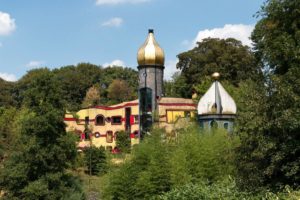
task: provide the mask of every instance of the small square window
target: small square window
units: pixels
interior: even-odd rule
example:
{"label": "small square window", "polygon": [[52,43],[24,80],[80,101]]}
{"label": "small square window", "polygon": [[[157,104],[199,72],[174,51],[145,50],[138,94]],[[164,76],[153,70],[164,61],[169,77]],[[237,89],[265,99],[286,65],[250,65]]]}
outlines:
{"label": "small square window", "polygon": [[114,125],[118,125],[122,124],[122,120],[121,116],[113,116],[111,119],[111,123]]}
{"label": "small square window", "polygon": [[95,121],[95,125],[99,125],[97,126],[103,125],[101,126],[105,125],[105,119],[103,115],[98,115],[97,117],[96,115]]}

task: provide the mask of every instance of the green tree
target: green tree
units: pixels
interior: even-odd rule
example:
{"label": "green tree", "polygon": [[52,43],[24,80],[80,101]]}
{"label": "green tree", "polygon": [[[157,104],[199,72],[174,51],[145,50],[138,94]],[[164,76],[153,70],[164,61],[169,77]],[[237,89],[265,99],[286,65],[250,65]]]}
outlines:
{"label": "green tree", "polygon": [[269,185],[277,187],[283,185],[288,184],[294,187],[299,186],[300,178],[300,147],[299,143],[300,135],[300,91],[299,87],[300,83],[298,76],[300,72],[299,47],[299,35],[300,31],[299,24],[299,13],[300,5],[298,0],[270,0],[265,3],[258,14],[261,18],[257,24],[252,35],[256,51],[255,53],[260,62],[264,63],[264,69],[267,73],[264,83],[248,83],[240,97],[243,103],[242,109],[239,112],[238,122],[239,122],[238,130],[242,135],[242,144],[239,150],[240,154],[238,158],[240,174],[243,178],[242,182],[243,186],[255,188],[259,185]]}
{"label": "green tree", "polygon": [[131,89],[127,82],[123,80],[116,79],[112,81],[112,82],[109,86],[107,90],[108,90],[108,98],[110,98],[112,104],[113,103],[120,103],[124,101],[133,100],[134,95],[135,97],[134,92],[132,88]]}
{"label": "green tree", "polygon": [[121,132],[118,132],[116,140],[116,146],[122,151],[120,152],[128,153],[130,152],[131,144],[131,139],[129,133],[124,131],[119,131]]}
{"label": "green tree", "polygon": [[0,110],[0,163],[2,163],[2,160],[6,157],[7,157],[9,153],[11,148],[13,145],[16,138],[16,135],[14,131],[13,126],[16,125],[15,123],[17,112],[18,111],[14,108],[5,108],[1,107]]}
{"label": "green tree", "polygon": [[118,168],[113,168],[109,174],[108,183],[104,191],[106,199],[149,199],[175,188],[188,184],[200,184],[204,183],[209,185],[219,181],[222,181],[235,173],[234,158],[235,153],[234,150],[239,143],[238,139],[235,135],[229,136],[226,131],[222,131],[211,133],[203,133],[197,128],[193,126],[179,132],[176,145],[167,142],[163,140],[164,131],[155,129],[151,131],[151,136],[147,136],[139,145],[133,148],[130,159],[125,160],[125,163]]}
{"label": "green tree", "polygon": [[4,80],[0,78],[0,92],[1,90],[0,99],[0,106],[12,106],[16,103],[13,97],[13,89],[15,85],[15,83],[13,82],[9,82]]}
{"label": "green tree", "polygon": [[87,90],[86,95],[82,103],[82,107],[85,108],[85,107],[98,105],[100,102],[100,94],[99,87],[93,86],[91,87]]}
{"label": "green tree", "polygon": [[90,173],[90,171],[92,175],[97,175],[102,174],[107,171],[107,166],[106,155],[104,147],[99,147],[99,148],[92,146],[93,147],[86,148],[84,151],[84,156],[85,164],[87,167],[87,172]]}
{"label": "green tree", "polygon": [[221,80],[225,80],[229,81],[233,85],[237,86],[240,82],[249,78],[253,78],[255,79],[260,78],[260,71],[259,66],[253,54],[248,46],[243,46],[241,42],[232,38],[226,39],[207,38],[201,42],[197,42],[197,46],[191,50],[182,53],[177,56],[179,60],[177,64],[177,68],[181,70],[181,76],[184,76],[184,81],[187,85],[186,90],[188,90],[188,94],[191,94],[191,91],[195,85],[202,83],[203,78],[210,75],[215,72],[219,72],[221,75]]}
{"label": "green tree", "polygon": [[65,130],[65,125],[63,121],[64,113],[64,108],[61,99],[61,93],[60,86],[54,78],[52,73],[48,70],[44,70],[44,72],[38,75],[29,85],[28,89],[24,95],[24,106],[28,108],[21,118],[18,130],[19,138],[13,150],[8,159],[4,162],[4,166],[0,173],[0,188],[4,190],[5,194],[4,199],[65,199],[71,196],[80,198],[84,197],[81,193],[80,186],[74,177],[66,173],[66,169],[70,167],[75,160],[77,153],[75,142],[75,136],[71,134],[67,134]]}
{"label": "green tree", "polygon": [[76,111],[80,109],[83,101],[85,97],[87,90],[94,85],[98,84],[102,77],[102,70],[101,66],[94,65],[89,63],[80,63],[76,66],[71,65],[69,66],[65,66],[58,69],[53,70],[53,72],[60,85],[61,85],[62,91],[61,97],[66,105],[68,110],[72,111]]}
{"label": "green tree", "polygon": [[170,97],[188,97],[190,98],[192,94],[191,91],[190,85],[188,84],[185,76],[181,75],[181,73],[179,72],[177,72],[172,75],[172,79],[164,82],[164,84],[165,96]]}
{"label": "green tree", "polygon": [[299,0],[267,0],[258,13],[257,12],[257,17],[261,17],[261,18],[256,25],[251,38],[254,43],[254,47],[256,56],[264,63],[266,68],[269,68],[274,71],[275,74],[285,74],[289,68],[294,67],[299,67],[300,59],[299,43],[300,37],[299,20],[300,16],[299,9]]}

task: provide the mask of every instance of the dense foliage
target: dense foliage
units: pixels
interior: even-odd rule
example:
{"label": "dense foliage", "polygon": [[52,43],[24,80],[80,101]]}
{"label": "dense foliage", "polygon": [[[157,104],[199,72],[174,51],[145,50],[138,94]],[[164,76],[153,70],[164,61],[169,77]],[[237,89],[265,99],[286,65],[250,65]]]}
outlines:
{"label": "dense foliage", "polygon": [[256,26],[252,36],[255,43],[256,56],[265,64],[264,69],[267,73],[265,77],[265,81],[260,83],[249,81],[244,84],[240,97],[242,104],[239,114],[238,122],[239,126],[238,131],[242,136],[242,144],[239,150],[238,162],[242,164],[239,166],[239,173],[242,178],[242,186],[249,188],[266,185],[273,187],[281,187],[287,184],[294,187],[298,187],[300,182],[300,114],[300,91],[299,87],[300,83],[298,76],[300,70],[299,50],[299,35],[300,31],[299,20],[299,13],[300,5],[298,0],[269,0],[262,8],[259,14],[262,18]]}
{"label": "dense foliage", "polygon": [[110,172],[109,179],[105,192],[107,199],[148,199],[156,195],[162,194],[170,190],[175,187],[190,183],[195,184],[205,180],[208,184],[218,180],[222,180],[230,175],[234,175],[234,149],[238,143],[238,139],[234,136],[230,136],[224,132],[220,131],[213,133],[199,133],[199,129],[195,127],[191,127],[180,132],[178,143],[168,143],[162,140],[163,131],[159,130],[152,130],[152,135],[148,137],[140,144],[133,149],[130,159],[125,162],[120,168],[114,169]]}
{"label": "dense foliage", "polygon": [[0,107],[0,165],[6,156],[7,157],[10,151],[12,146],[14,146],[14,141],[16,136],[14,131],[13,128],[16,124],[15,125],[15,121],[17,114],[17,110],[14,108],[6,108],[2,107],[1,109]]}
{"label": "dense foliage", "polygon": [[[81,63],[77,65],[65,66],[51,71],[58,83],[62,87],[60,97],[68,111],[76,111],[80,109],[83,104],[102,104],[107,105],[117,103],[119,103],[124,100],[132,100],[138,96],[136,92],[138,84],[138,72],[130,68],[125,68],[116,66],[104,68],[100,66],[87,63]],[[41,68],[31,70],[19,80],[16,82],[8,82],[0,79],[0,87],[1,91],[0,98],[0,106],[14,106],[21,107],[23,103],[26,91],[30,89],[30,85],[36,78],[44,73],[50,70],[46,68]],[[97,88],[100,98],[97,100],[85,100],[86,94],[91,87]],[[120,98],[116,93],[116,82],[111,86],[115,79],[121,83]]]}
{"label": "dense foliage", "polygon": [[87,172],[92,174],[93,175],[97,175],[102,174],[107,171],[107,166],[106,153],[104,147],[99,147],[99,148],[92,146],[93,147],[86,148],[84,151],[84,158],[85,166],[87,166]]}
{"label": "dense foliage", "polygon": [[124,153],[129,153],[131,148],[131,139],[129,133],[124,131],[120,131],[120,133],[119,131],[116,137],[116,145],[119,150]]}
{"label": "dense foliage", "polygon": [[13,147],[7,160],[5,160],[3,168],[0,173],[0,189],[5,191],[4,199],[62,199],[71,196],[77,199],[83,198],[78,181],[72,176],[66,173],[66,169],[70,167],[75,160],[77,151],[76,149],[74,136],[65,132],[65,125],[63,121],[64,112],[63,105],[60,98],[60,86],[50,71],[44,71],[44,73],[39,75],[30,83],[29,88],[24,94],[24,109],[18,120],[19,124],[16,132],[17,136],[16,141],[17,145]]}
{"label": "dense foliage", "polygon": [[177,64],[177,68],[181,70],[181,76],[174,78],[174,87],[178,87],[178,89],[174,89],[181,95],[189,98],[195,85],[202,84],[206,77],[211,75],[212,73],[217,72],[221,73],[221,80],[227,80],[233,85],[238,86],[239,83],[249,78],[260,78],[261,74],[259,70],[259,66],[253,54],[248,46],[243,46],[241,42],[232,38],[227,39],[207,38],[200,42],[197,42],[197,46],[191,50],[178,55],[179,62]]}

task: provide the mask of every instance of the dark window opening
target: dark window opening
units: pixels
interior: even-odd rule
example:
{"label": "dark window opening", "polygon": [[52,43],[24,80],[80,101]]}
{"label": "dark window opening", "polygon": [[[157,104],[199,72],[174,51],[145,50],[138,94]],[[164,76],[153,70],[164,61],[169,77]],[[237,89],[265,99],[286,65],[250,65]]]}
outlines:
{"label": "dark window opening", "polygon": [[97,117],[96,115],[95,124],[96,125],[105,125],[105,119],[103,115],[98,115]]}
{"label": "dark window opening", "polygon": [[113,116],[111,119],[112,124],[114,125],[118,125],[122,124],[122,120],[121,116]]}
{"label": "dark window opening", "polygon": [[133,132],[136,139],[137,138],[139,137],[139,130],[138,132],[137,130]]}
{"label": "dark window opening", "polygon": [[86,137],[83,139],[88,140],[90,139],[90,132],[89,131],[85,131],[84,133],[84,137]]}
{"label": "dark window opening", "polygon": [[88,125],[89,123],[89,117],[85,117],[85,124]]}
{"label": "dark window opening", "polygon": [[225,124],[224,122],[224,127],[227,131],[229,126],[229,123],[226,122]]}

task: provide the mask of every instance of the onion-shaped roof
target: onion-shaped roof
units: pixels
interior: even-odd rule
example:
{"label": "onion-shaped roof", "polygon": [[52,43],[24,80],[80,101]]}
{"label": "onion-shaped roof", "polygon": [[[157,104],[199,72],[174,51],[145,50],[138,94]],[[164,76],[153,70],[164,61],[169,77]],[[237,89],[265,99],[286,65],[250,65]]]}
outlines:
{"label": "onion-shaped roof", "polygon": [[198,104],[198,114],[200,115],[215,114],[236,114],[237,109],[236,106],[235,102],[233,99],[227,92],[221,84],[220,82],[216,81],[215,81],[204,95],[203,95]]}
{"label": "onion-shaped roof", "polygon": [[162,49],[156,41],[154,37],[154,34],[152,29],[150,29],[146,40],[143,45],[139,48],[137,56],[137,61],[140,67],[141,66],[153,65],[158,66],[164,66],[164,62],[165,58],[163,49]]}

